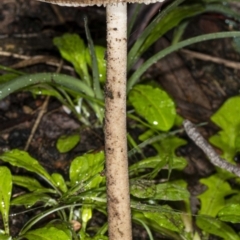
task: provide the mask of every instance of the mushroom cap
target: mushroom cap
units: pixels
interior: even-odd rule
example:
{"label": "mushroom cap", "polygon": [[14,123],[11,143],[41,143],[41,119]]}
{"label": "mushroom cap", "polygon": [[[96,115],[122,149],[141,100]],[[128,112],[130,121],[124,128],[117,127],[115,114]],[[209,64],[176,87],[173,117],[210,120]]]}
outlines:
{"label": "mushroom cap", "polygon": [[132,3],[140,3],[149,4],[151,3],[162,2],[166,0],[37,0],[40,1],[48,3],[57,4],[62,6],[66,6],[73,7],[82,6],[103,5],[114,3],[127,3],[125,2]]}

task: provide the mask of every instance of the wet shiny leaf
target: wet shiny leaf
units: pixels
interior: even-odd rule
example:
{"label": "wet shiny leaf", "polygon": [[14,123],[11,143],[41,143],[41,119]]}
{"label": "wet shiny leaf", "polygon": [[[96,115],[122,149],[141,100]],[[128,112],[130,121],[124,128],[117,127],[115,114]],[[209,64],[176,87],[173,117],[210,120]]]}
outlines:
{"label": "wet shiny leaf", "polygon": [[240,221],[240,204],[231,204],[224,207],[218,212],[218,216],[220,220],[229,222],[234,223],[239,223]]}
{"label": "wet shiny leaf", "polygon": [[54,182],[55,182],[55,186],[59,188],[61,191],[65,193],[66,191],[67,193],[68,188],[67,190],[67,186],[64,179],[62,175],[57,173],[53,173],[51,176]]}
{"label": "wet shiny leaf", "polygon": [[1,214],[4,225],[5,231],[8,235],[9,233],[9,214],[10,200],[12,192],[12,176],[10,170],[6,167],[0,167],[0,209]]}
{"label": "wet shiny leaf", "polygon": [[151,124],[153,128],[164,131],[168,131],[173,125],[176,117],[175,105],[171,98],[169,97],[167,93],[159,88],[148,85],[139,85],[134,86],[134,88],[130,91],[129,96],[129,100],[135,109],[138,114],[144,118]]}
{"label": "wet shiny leaf", "polygon": [[70,176],[71,184],[74,186],[76,183],[85,182],[96,175],[98,178],[94,185],[98,185],[100,180],[103,178],[100,175],[104,168],[104,163],[105,159],[104,154],[103,152],[100,152],[96,153],[91,153],[85,154],[82,156],[76,157],[71,164],[70,169]]}

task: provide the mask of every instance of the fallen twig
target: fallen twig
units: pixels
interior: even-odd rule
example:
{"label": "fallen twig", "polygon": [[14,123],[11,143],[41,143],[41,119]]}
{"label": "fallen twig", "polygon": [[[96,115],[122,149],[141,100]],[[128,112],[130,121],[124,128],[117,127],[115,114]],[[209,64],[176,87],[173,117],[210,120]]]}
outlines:
{"label": "fallen twig", "polygon": [[240,177],[240,168],[234,165],[229,163],[225,160],[223,159],[219,156],[218,155],[213,148],[203,137],[196,128],[193,123],[192,124],[189,120],[185,120],[183,123],[184,128],[189,137],[193,140],[196,145],[203,150],[203,151],[207,156],[212,164],[220,168],[227,170],[227,171],[232,173],[239,177]]}

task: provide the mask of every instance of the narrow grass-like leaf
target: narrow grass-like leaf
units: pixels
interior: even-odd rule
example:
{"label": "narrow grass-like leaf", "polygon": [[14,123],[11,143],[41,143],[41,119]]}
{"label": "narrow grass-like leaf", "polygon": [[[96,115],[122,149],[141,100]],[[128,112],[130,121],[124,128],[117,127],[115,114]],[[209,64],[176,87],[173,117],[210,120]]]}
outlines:
{"label": "narrow grass-like leaf", "polygon": [[136,71],[133,74],[128,81],[128,83],[127,88],[129,92],[135,84],[139,81],[139,79],[144,72],[152,65],[162,58],[171,53],[189,45],[199,42],[202,42],[208,40],[223,38],[234,37],[240,37],[240,32],[234,31],[232,32],[226,32],[216,33],[206,34],[188,39],[180,42],[174,45],[170,46],[159,52],[150,58]]}
{"label": "narrow grass-like leaf", "polygon": [[33,74],[21,76],[10,81],[4,84],[0,85],[1,89],[0,94],[0,99],[2,99],[13,92],[32,85],[42,83],[58,84],[58,85],[71,89],[76,92],[77,91],[84,93],[89,96],[94,96],[93,90],[80,80],[70,76],[62,74],[48,73],[36,73],[38,74]]}
{"label": "narrow grass-like leaf", "polygon": [[139,50],[142,45],[146,39],[153,30],[156,25],[157,24],[161,21],[164,16],[165,16],[180,4],[185,0],[176,0],[168,6],[165,10],[161,11],[158,15],[148,27],[147,27],[131,49],[128,55],[128,61],[127,59],[128,64],[127,69],[130,70],[138,58],[138,56]]}
{"label": "narrow grass-like leaf", "polygon": [[92,67],[93,83],[93,89],[96,97],[100,99],[103,99],[103,96],[101,88],[100,89],[99,72],[98,67],[96,54],[95,51],[93,42],[91,36],[88,26],[87,18],[85,15],[84,20],[84,22],[85,30],[88,42],[88,47],[90,48],[85,50],[87,51],[89,50],[91,58]]}

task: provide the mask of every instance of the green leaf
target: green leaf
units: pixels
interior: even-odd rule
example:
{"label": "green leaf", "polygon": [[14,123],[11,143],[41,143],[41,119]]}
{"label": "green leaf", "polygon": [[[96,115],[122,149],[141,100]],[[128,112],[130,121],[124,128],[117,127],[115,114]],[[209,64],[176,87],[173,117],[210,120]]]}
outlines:
{"label": "green leaf", "polygon": [[224,207],[218,212],[218,216],[221,221],[225,221],[233,223],[239,223],[240,221],[240,204],[231,204]]}
{"label": "green leaf", "polygon": [[197,216],[197,220],[196,222],[198,226],[199,227],[203,230],[208,233],[213,234],[227,240],[240,240],[240,238],[236,232],[229,226],[223,222],[217,219],[209,217],[206,216],[206,217],[199,215],[201,216]]}
{"label": "green leaf", "polygon": [[240,96],[229,98],[221,107],[211,118],[212,121],[219,126],[222,130],[218,132],[219,133],[215,135],[210,138],[210,142],[221,149],[222,149],[223,153],[222,156],[227,160],[230,162],[233,162],[233,158],[238,150],[239,150],[240,126],[239,113],[240,115]]}
{"label": "green leaf", "polygon": [[154,197],[152,198],[159,200],[167,200],[174,201],[187,200],[190,196],[190,195],[187,189],[186,182],[183,180],[175,180],[177,181],[173,181],[159,184],[156,185],[156,193]]}
{"label": "green leaf", "polygon": [[[130,176],[132,173],[133,175],[135,171],[138,171],[142,169],[149,169],[147,168],[153,169],[157,168],[160,164],[164,167],[167,163],[166,158],[162,155],[156,155],[158,156],[151,157],[140,161],[130,166],[129,170],[130,172]],[[181,170],[186,167],[187,164],[186,159],[179,157],[175,157],[173,160],[172,167],[171,165],[172,169],[174,169]]]}
{"label": "green leaf", "polygon": [[2,217],[2,218],[4,225],[5,231],[8,235],[9,233],[9,216],[10,200],[12,192],[12,176],[10,170],[6,167],[0,167],[0,210]]}
{"label": "green leaf", "polygon": [[87,50],[85,45],[82,39],[76,34],[65,34],[61,37],[58,37],[54,38],[53,42],[56,47],[58,47],[59,50],[63,58],[72,63],[76,71],[79,75],[83,81],[84,81],[89,85],[87,86],[91,86],[91,83],[86,60],[86,52]]}
{"label": "green leaf", "polygon": [[153,181],[143,180],[132,180],[130,183],[130,191],[131,195],[132,195],[136,197],[145,199],[146,198],[153,198],[155,196],[156,192],[156,186],[154,182]]}
{"label": "green leaf", "polygon": [[89,153],[82,156],[76,157],[71,164],[70,169],[70,175],[71,185],[73,186],[78,183],[87,181],[88,180],[92,177],[96,175],[100,175],[101,172],[104,168],[104,160],[105,162],[104,152],[100,151],[102,152],[94,153]]}
{"label": "green leaf", "polygon": [[38,161],[31,157],[27,152],[15,149],[11,151],[5,152],[1,155],[0,154],[0,159],[2,159],[4,161],[9,163],[14,166],[23,168],[31,172],[33,172],[39,175],[52,185],[53,183],[53,182],[50,176],[46,171],[38,162]]}
{"label": "green leaf", "polygon": [[42,186],[36,179],[29,177],[23,176],[19,176],[13,175],[12,177],[13,183],[19,186],[26,188],[30,191],[35,191],[39,190],[47,192],[53,192],[53,189],[49,189]]}
{"label": "green leaf", "polygon": [[[153,222],[157,223],[159,226],[172,231],[178,232],[182,232],[184,228],[183,222],[181,218],[180,214],[175,214],[173,209],[166,205],[163,206],[165,210],[170,210],[167,212],[158,213],[152,212],[143,212],[143,214],[145,217]],[[151,227],[151,224],[150,225]]]}
{"label": "green leaf", "polygon": [[67,187],[66,183],[62,175],[58,173],[53,173],[51,176],[53,181],[54,181],[56,187],[58,187],[61,191],[65,193],[68,190]]}
{"label": "green leaf", "polygon": [[78,134],[74,134],[72,135],[66,135],[62,136],[59,138],[58,138],[56,146],[59,152],[61,153],[65,153],[70,151],[71,150],[79,143],[80,139],[80,135]]}
{"label": "green leaf", "polygon": [[56,227],[51,226],[48,226],[34,230],[28,232],[22,236],[20,237],[24,237],[28,239],[29,240],[69,240],[72,238],[70,237],[69,239],[69,234],[68,234],[63,230]]}
{"label": "green leaf", "polygon": [[18,74],[13,73],[10,73],[2,75],[0,77],[0,84],[7,82],[19,76]]}
{"label": "green leaf", "polygon": [[199,214],[215,217],[221,208],[222,209],[225,205],[225,197],[235,192],[230,188],[230,186],[223,177],[219,174],[215,174],[207,178],[201,179],[200,182],[206,185],[208,189],[197,197],[201,200],[201,208],[199,212]]}
{"label": "green leaf", "polygon": [[19,206],[23,205],[27,208],[29,208],[36,204],[37,203],[41,202],[45,204],[45,206],[52,206],[56,205],[56,201],[48,195],[44,193],[38,192],[32,192],[34,193],[29,193],[21,195],[15,198],[11,201],[11,205]]}
{"label": "green leaf", "polygon": [[68,222],[66,222],[62,220],[56,219],[58,220],[54,220],[46,225],[44,228],[48,228],[53,227],[60,230],[65,231],[63,232],[67,234],[65,235],[68,235],[68,238],[69,240],[72,239],[72,232],[73,230],[71,224]]}
{"label": "green leaf", "polygon": [[175,105],[171,98],[169,97],[167,93],[159,88],[154,87],[147,85],[141,85],[139,84],[134,87],[129,94],[129,100],[135,109],[138,114],[146,119],[154,128],[158,130],[167,131],[173,126],[176,116]]}
{"label": "green leaf", "polygon": [[178,157],[175,153],[177,148],[181,146],[186,144],[186,141],[175,136],[170,136],[170,137],[163,139],[163,140],[153,144],[153,145],[158,152],[160,156],[164,159],[166,159],[166,161],[168,164],[169,173],[169,177],[172,170],[172,169],[176,168],[176,162],[182,162],[182,164],[183,168],[178,170],[183,170],[187,164],[187,160],[182,157]]}
{"label": "green leaf", "polygon": [[[105,58],[106,48],[101,46],[97,46],[97,44],[94,48],[96,55],[98,67],[99,75],[99,80],[101,83],[105,83],[106,79],[106,62]],[[92,68],[91,56],[90,55],[89,51],[86,51],[86,60],[89,66]]]}
{"label": "green leaf", "polygon": [[12,237],[3,233],[0,232],[0,239],[3,240],[12,240]]}

